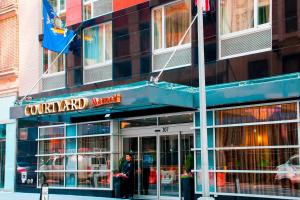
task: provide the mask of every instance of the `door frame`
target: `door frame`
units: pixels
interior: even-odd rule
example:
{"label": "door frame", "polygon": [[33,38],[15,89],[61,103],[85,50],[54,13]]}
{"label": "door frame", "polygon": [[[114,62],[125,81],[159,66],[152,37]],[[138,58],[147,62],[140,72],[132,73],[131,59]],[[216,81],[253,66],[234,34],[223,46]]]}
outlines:
{"label": "door frame", "polygon": [[[193,124],[191,123],[186,124],[182,124],[168,125],[158,126],[142,127],[122,129],[120,131],[121,146],[120,150],[122,156],[124,154],[123,150],[124,144],[123,146],[124,138],[137,138],[138,142],[138,161],[140,160],[140,153],[141,149],[140,144],[140,138],[149,137],[156,137],[156,153],[157,157],[156,161],[157,167],[157,196],[145,195],[140,195],[140,183],[141,185],[140,176],[138,179],[138,197],[145,199],[164,199],[173,200],[171,199],[177,200],[182,198],[181,189],[181,164],[182,166],[181,159],[181,135],[188,134],[194,135],[192,130]],[[160,188],[161,186],[160,173],[160,141],[161,136],[168,136],[170,135],[177,135],[178,139],[178,179],[179,177],[178,184],[178,197],[166,196],[161,196],[161,192]],[[138,162],[138,168],[140,169],[140,162]]]}

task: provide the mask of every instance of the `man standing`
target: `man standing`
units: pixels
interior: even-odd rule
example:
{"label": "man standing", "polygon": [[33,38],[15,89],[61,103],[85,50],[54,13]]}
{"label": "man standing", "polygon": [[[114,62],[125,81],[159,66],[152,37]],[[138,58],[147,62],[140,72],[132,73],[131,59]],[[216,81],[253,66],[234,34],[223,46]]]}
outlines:
{"label": "man standing", "polygon": [[133,199],[134,183],[134,165],[132,159],[132,155],[128,153],[126,156],[124,164],[123,164],[121,173],[123,173],[121,187],[122,194],[124,199],[127,198]]}

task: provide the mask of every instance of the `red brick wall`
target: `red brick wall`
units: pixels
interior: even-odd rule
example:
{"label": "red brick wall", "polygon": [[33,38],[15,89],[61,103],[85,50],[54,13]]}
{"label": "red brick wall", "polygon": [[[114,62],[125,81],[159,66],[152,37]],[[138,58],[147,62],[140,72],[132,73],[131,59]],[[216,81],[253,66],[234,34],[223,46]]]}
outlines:
{"label": "red brick wall", "polygon": [[149,1],[150,0],[114,0],[113,3],[113,11],[116,11],[130,7],[141,3]]}

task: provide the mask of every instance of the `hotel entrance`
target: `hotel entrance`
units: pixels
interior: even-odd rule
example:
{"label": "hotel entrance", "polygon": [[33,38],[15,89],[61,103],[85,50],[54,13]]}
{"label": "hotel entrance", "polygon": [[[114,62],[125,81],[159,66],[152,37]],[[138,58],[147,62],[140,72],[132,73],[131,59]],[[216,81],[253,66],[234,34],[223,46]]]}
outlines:
{"label": "hotel entrance", "polygon": [[180,182],[181,176],[184,172],[184,165],[185,159],[189,154],[193,155],[192,149],[194,145],[194,139],[193,134],[190,130],[191,124],[190,125],[166,127],[143,127],[131,129],[124,129],[122,133],[123,154],[130,152],[133,155],[135,172],[134,191],[136,197],[144,199],[179,199],[181,196],[181,184]]}

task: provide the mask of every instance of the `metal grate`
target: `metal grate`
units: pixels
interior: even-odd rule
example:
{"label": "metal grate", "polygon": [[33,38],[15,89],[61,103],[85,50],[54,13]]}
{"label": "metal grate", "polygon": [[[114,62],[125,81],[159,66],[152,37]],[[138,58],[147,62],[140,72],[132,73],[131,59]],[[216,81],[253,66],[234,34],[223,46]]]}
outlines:
{"label": "metal grate", "polygon": [[[179,49],[178,49],[176,53],[174,55],[171,60],[168,64],[166,68],[166,69],[169,68],[181,66],[190,65],[191,63],[191,47],[187,47],[189,48]],[[165,65],[170,57],[173,51],[170,51],[170,52],[155,54],[153,54],[153,71],[161,70]]]}
{"label": "metal grate", "polygon": [[51,90],[60,89],[65,87],[65,74],[58,74],[60,75],[47,76],[43,77],[42,80],[42,91],[46,91]]}
{"label": "metal grate", "polygon": [[244,35],[235,37],[234,38],[226,39],[221,40],[220,45],[221,43],[221,52],[220,56],[221,58],[233,56],[237,56],[240,54],[244,54],[250,52],[252,52],[265,49],[271,49],[272,45],[272,33],[271,28],[269,29]]}
{"label": "metal grate", "polygon": [[100,82],[106,80],[111,80],[112,78],[112,66],[110,63],[109,65],[98,67],[86,69],[85,68],[83,73],[84,79],[84,84],[86,84],[96,82]]}
{"label": "metal grate", "polygon": [[113,12],[112,11],[112,0],[98,0],[93,3],[93,17],[95,17],[103,15],[107,13]]}

